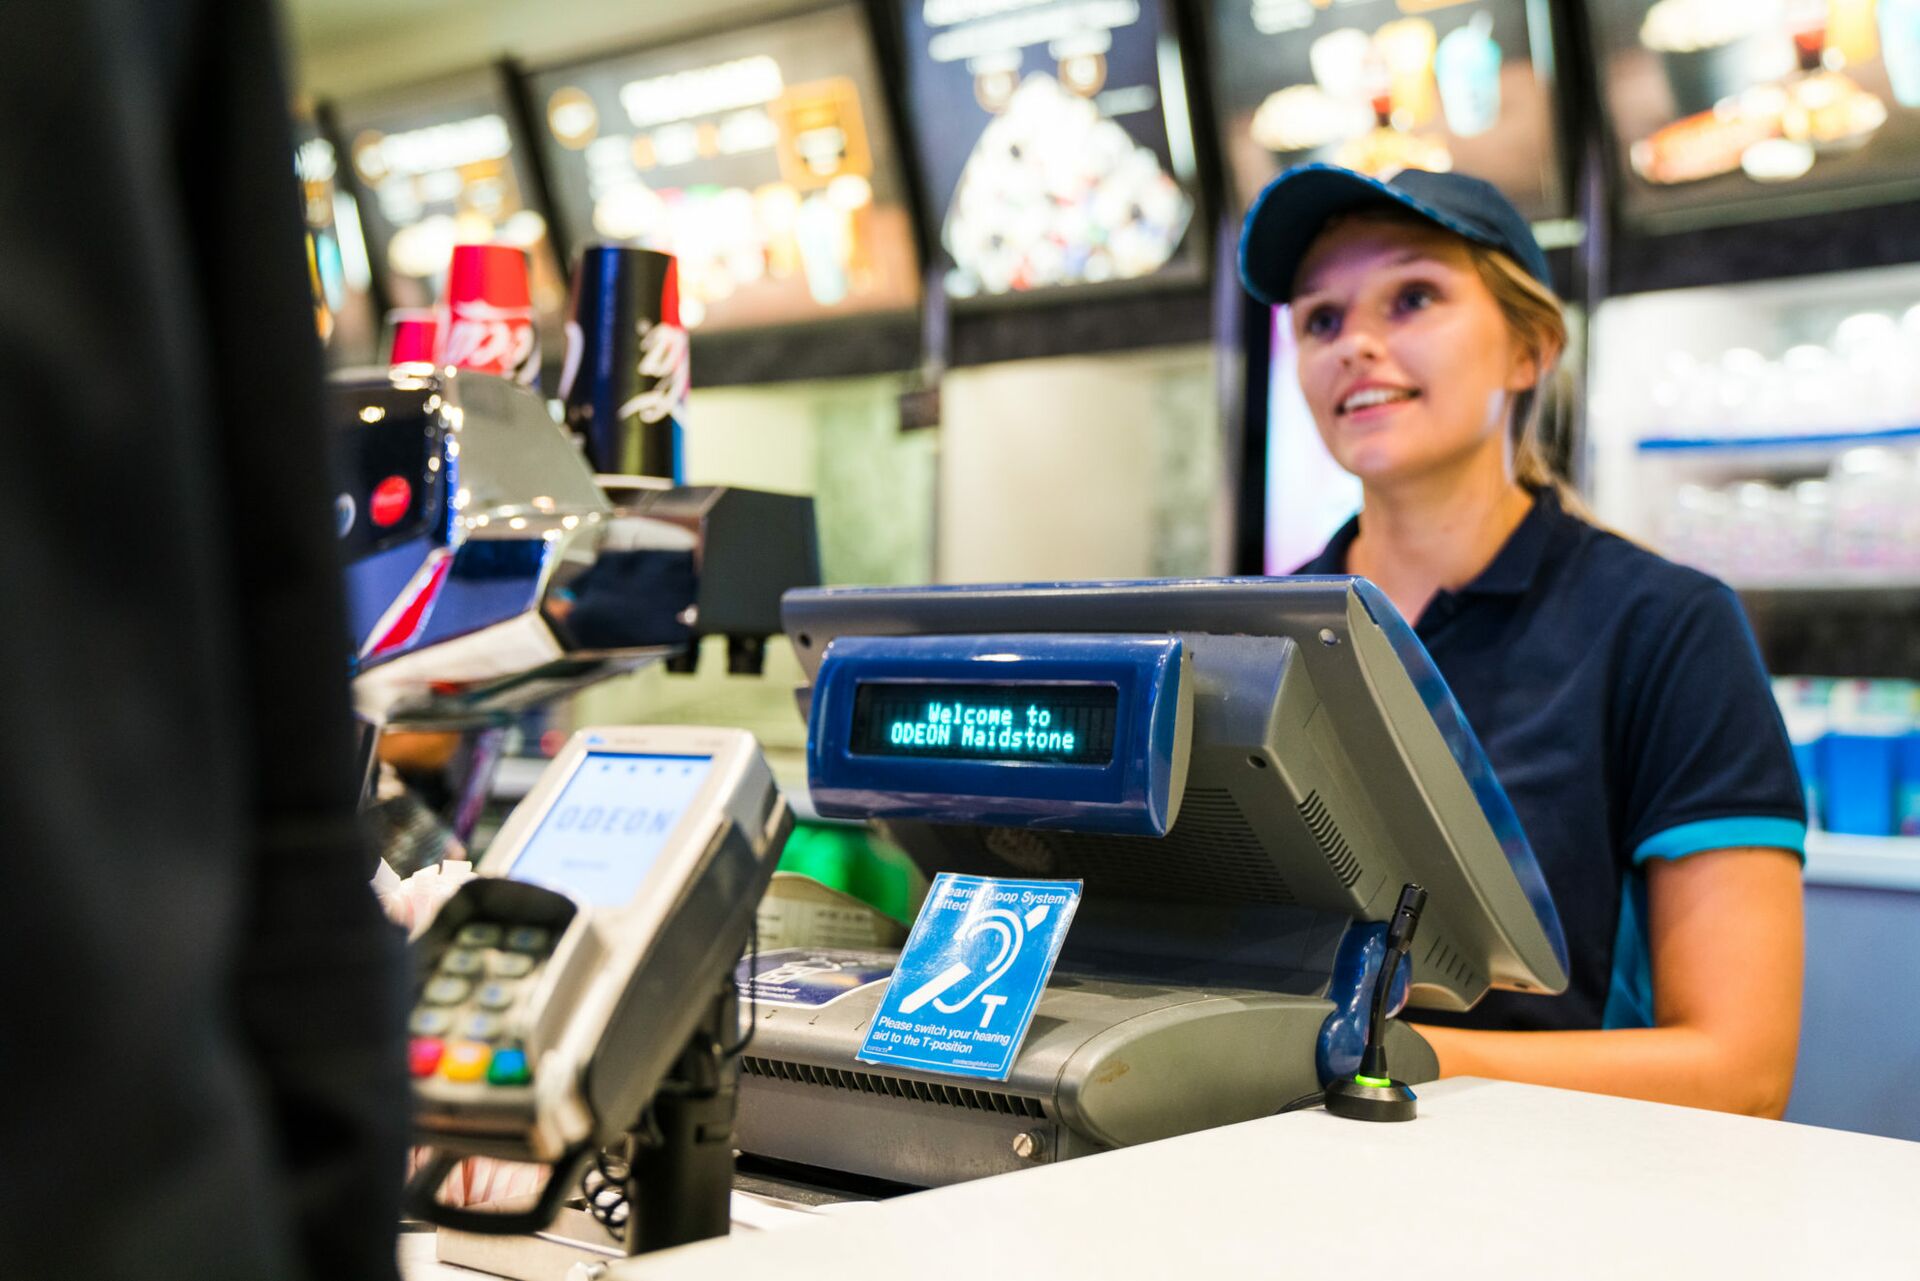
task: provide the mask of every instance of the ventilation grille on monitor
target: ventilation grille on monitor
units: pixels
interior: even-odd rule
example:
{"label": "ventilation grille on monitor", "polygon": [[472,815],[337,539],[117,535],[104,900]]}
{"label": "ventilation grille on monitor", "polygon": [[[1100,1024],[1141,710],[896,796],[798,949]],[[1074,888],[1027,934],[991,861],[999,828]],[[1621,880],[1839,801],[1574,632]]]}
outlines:
{"label": "ventilation grille on monitor", "polygon": [[1298,901],[1227,789],[1190,787],[1184,796],[1178,821],[1163,839],[1022,829],[946,829],[948,838],[962,851],[969,847],[994,857],[999,866],[980,865],[988,874],[1003,874],[1008,864],[1026,875],[1080,878],[1104,896],[1161,901],[1295,905]]}
{"label": "ventilation grille on monitor", "polygon": [[740,1060],[741,1070],[748,1075],[847,1091],[940,1104],[974,1111],[1041,1119],[1046,1115],[1039,1100],[995,1091],[977,1090],[867,1072],[827,1068],[783,1060],[746,1056]]}
{"label": "ventilation grille on monitor", "polygon": [[1316,791],[1310,791],[1298,809],[1334,873],[1345,887],[1352,889],[1359,880],[1362,870],[1361,865]]}
{"label": "ventilation grille on monitor", "polygon": [[1430,939],[1426,956],[1427,965],[1458,984],[1461,991],[1472,992],[1479,990],[1481,982],[1475,968],[1445,937],[1436,935]]}

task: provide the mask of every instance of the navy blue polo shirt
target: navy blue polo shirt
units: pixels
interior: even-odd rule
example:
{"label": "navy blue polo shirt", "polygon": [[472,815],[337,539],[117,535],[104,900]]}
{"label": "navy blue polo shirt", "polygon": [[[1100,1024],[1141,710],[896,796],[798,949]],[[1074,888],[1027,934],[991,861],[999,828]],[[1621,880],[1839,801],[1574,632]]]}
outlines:
{"label": "navy blue polo shirt", "polygon": [[[1745,615],[1732,589],[1566,513],[1551,490],[1545,490],[1486,570],[1464,588],[1437,593],[1413,626],[1471,723],[1529,838],[1563,921],[1571,969],[1569,989],[1559,997],[1495,991],[1463,1016],[1419,1011],[1419,1021],[1496,1029],[1579,1029],[1653,1026],[1644,862],[1731,847],[1782,847],[1803,856],[1806,816],[1791,748]],[[1300,574],[1342,574],[1360,523],[1356,516]]]}

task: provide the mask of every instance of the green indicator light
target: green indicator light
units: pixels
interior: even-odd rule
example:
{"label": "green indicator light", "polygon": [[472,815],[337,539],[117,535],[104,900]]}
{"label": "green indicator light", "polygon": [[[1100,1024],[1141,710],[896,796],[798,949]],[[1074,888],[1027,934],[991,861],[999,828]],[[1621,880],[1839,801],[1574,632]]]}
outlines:
{"label": "green indicator light", "polygon": [[1358,1083],[1371,1088],[1382,1089],[1392,1088],[1393,1083],[1390,1079],[1373,1077],[1355,1074],[1354,1080]]}

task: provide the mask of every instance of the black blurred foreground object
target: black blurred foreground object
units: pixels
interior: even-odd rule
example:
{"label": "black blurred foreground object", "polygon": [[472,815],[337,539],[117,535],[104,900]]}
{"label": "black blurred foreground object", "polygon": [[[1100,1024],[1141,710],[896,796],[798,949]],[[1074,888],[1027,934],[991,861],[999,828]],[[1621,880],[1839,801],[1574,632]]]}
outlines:
{"label": "black blurred foreground object", "polygon": [[0,64],[0,260],[0,414],[6,449],[0,506],[0,692],[10,749],[0,767],[10,925],[0,936],[9,989],[0,1145],[8,1167],[0,1210],[0,1276],[273,1281],[391,1277],[405,1129],[399,934],[378,916],[355,823],[346,658],[319,408],[320,368],[304,275],[284,89],[269,8],[243,0],[21,0],[8,4]]}

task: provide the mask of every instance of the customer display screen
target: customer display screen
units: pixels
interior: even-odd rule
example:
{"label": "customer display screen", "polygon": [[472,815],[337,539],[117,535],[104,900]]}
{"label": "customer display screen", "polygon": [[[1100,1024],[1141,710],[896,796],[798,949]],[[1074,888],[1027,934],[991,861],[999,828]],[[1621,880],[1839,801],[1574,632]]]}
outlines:
{"label": "customer display screen", "polygon": [[537,73],[529,84],[556,206],[570,243],[611,242],[672,253],[678,258],[679,310],[687,329],[709,331],[790,324],[850,315],[912,310],[921,295],[912,223],[866,19],[858,6],[851,5]]}
{"label": "customer display screen", "polygon": [[1849,203],[1904,199],[1920,191],[1920,0],[1751,0],[1589,0],[1603,99],[1622,158],[1622,213],[1653,230],[1833,208],[1839,196]]}
{"label": "customer display screen", "polygon": [[856,755],[918,757],[973,761],[1106,765],[1112,761],[1118,706],[1118,688],[1110,684],[1074,683],[942,683],[869,681],[857,684],[849,749]]}
{"label": "customer display screen", "polygon": [[1558,149],[1548,0],[1444,0],[1436,4],[1403,0],[1213,0],[1214,79],[1224,133],[1224,154],[1239,202],[1244,208],[1276,174],[1296,163],[1324,162],[1375,174],[1406,168],[1464,172],[1493,183],[1531,220],[1563,216],[1568,205]]}
{"label": "customer display screen", "polygon": [[711,757],[589,753],[564,783],[563,789],[510,869],[510,878],[551,888],[590,906],[619,907],[630,901],[711,770]]}
{"label": "customer display screen", "polygon": [[959,300],[1179,274],[1196,278],[1201,269],[1192,138],[1179,45],[1164,20],[1162,0],[908,0],[902,5],[909,105],[934,242],[940,246],[946,294]]}

